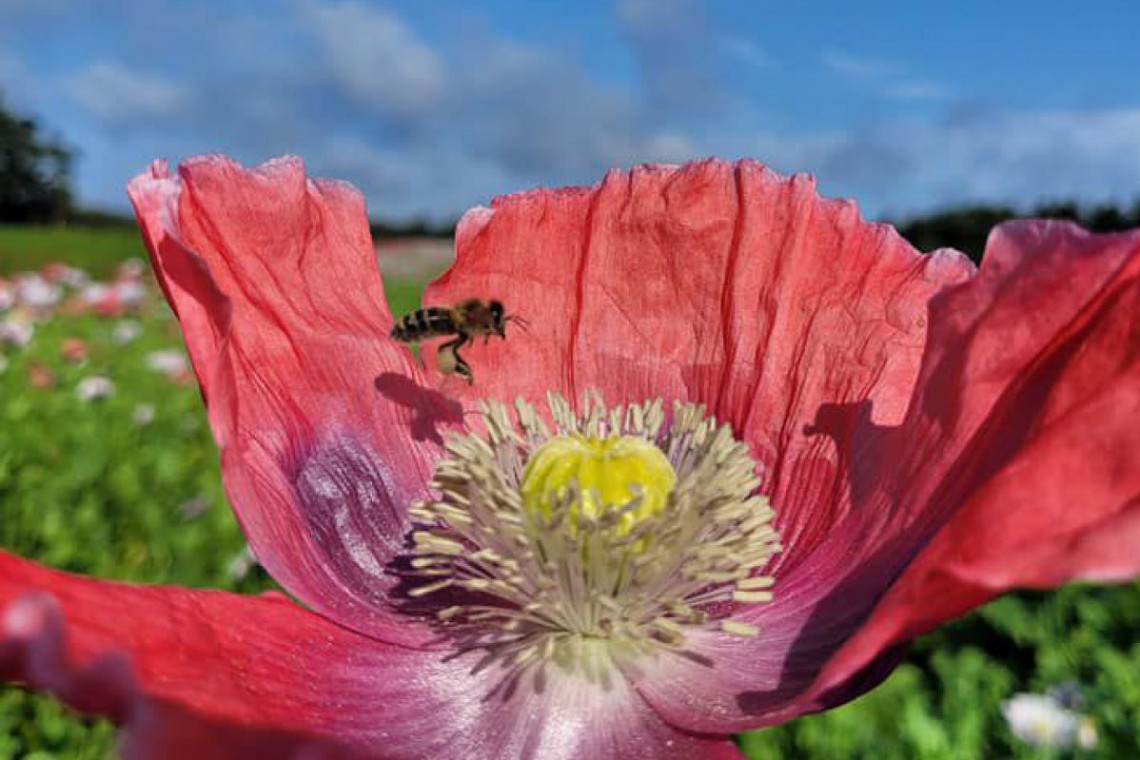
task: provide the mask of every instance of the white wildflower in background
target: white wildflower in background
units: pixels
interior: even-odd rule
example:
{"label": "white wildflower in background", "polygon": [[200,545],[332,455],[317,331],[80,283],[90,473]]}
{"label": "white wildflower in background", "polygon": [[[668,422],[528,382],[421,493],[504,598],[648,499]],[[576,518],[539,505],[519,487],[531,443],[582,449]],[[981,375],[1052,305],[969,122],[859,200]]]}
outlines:
{"label": "white wildflower in background", "polygon": [[126,319],[116,322],[112,330],[112,340],[117,344],[124,345],[134,341],[142,335],[143,329],[141,323],[135,320]]}
{"label": "white wildflower in background", "polygon": [[259,564],[251,548],[247,545],[244,549],[235,556],[230,562],[227,568],[227,574],[230,579],[235,582],[243,580],[255,566]]}
{"label": "white wildflower in background", "polygon": [[142,427],[150,424],[155,420],[156,412],[154,405],[143,403],[135,406],[132,412],[132,422],[137,426]]}
{"label": "white wildflower in background", "polygon": [[60,273],[58,282],[67,287],[74,289],[82,288],[90,279],[89,274],[85,271],[76,267],[64,266]]}
{"label": "white wildflower in background", "polygon": [[171,376],[175,376],[188,372],[188,364],[185,355],[177,349],[164,349],[148,353],[145,358],[145,362],[148,369]]}
{"label": "white wildflower in background", "polygon": [[125,280],[114,283],[114,292],[120,306],[126,309],[132,309],[139,305],[143,300],[146,294],[146,288],[142,283],[134,280]]}
{"label": "white wildflower in background", "polygon": [[106,300],[111,294],[111,290],[110,286],[102,282],[91,282],[83,287],[79,294],[80,300],[90,306],[96,305]]}
{"label": "white wildflower in background", "polygon": [[57,285],[50,283],[38,274],[24,274],[16,282],[16,301],[28,308],[35,311],[47,311],[59,303],[62,297],[62,289]]}
{"label": "white wildflower in background", "polygon": [[98,375],[94,375],[82,379],[78,384],[76,388],[76,394],[79,399],[83,401],[88,402],[108,397],[114,393],[115,389],[115,385],[112,380],[104,376]]}
{"label": "white wildflower in background", "polygon": [[35,329],[31,321],[19,313],[9,315],[0,321],[0,345],[4,344],[22,347],[30,343],[34,335]]}
{"label": "white wildflower in background", "polygon": [[14,306],[16,298],[14,287],[12,284],[0,278],[0,312],[6,311]]}
{"label": "white wildflower in background", "polygon": [[1091,719],[1064,706],[1055,696],[1026,693],[1019,693],[1002,703],[1002,712],[1013,734],[1029,746],[1060,749],[1082,748],[1091,749],[1095,747],[1098,739],[1096,729]]}
{"label": "white wildflower in background", "polygon": [[178,511],[182,520],[187,521],[192,521],[203,515],[209,507],[210,503],[205,497],[197,496],[186,501],[179,505]]}
{"label": "white wildflower in background", "polygon": [[147,271],[147,265],[141,258],[133,257],[120,264],[117,270],[117,277],[121,279],[138,279]]}
{"label": "white wildflower in background", "polygon": [[1073,710],[1078,710],[1084,706],[1085,700],[1078,684],[1072,681],[1068,681],[1050,687],[1046,691],[1046,696],[1052,699],[1062,707]]}

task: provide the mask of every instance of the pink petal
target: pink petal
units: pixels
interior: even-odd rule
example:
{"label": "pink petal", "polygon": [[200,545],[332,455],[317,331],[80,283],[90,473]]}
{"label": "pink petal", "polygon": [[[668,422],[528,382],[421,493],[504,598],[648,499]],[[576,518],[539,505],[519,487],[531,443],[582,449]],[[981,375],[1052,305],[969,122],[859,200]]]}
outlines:
{"label": "pink petal", "polygon": [[[764,468],[785,549],[772,569],[779,575],[776,601],[753,612],[763,636],[743,645],[735,636],[701,643],[717,651],[714,669],[684,658],[631,673],[641,692],[672,721],[695,730],[733,730],[753,726],[809,687],[823,659],[841,643],[858,618],[858,609],[844,624],[802,629],[850,568],[892,535],[879,530],[890,505],[883,503],[869,515],[852,516],[852,504],[878,492],[892,465],[875,454],[883,428],[901,423],[911,396],[925,343],[928,301],[940,291],[973,276],[966,258],[949,250],[922,257],[888,226],[865,223],[851,203],[822,200],[808,177],[783,178],[756,164],[709,161],[680,167],[641,167],[629,173],[611,173],[597,188],[539,191],[498,199],[491,210],[476,210],[460,224],[456,266],[426,290],[426,302],[449,303],[470,296],[499,297],[531,323],[528,332],[514,331],[505,343],[467,349],[477,380],[471,396],[541,398],[549,388],[573,396],[597,387],[611,403],[653,397],[701,401],[749,442]],[[862,602],[868,609],[893,576],[889,568],[877,566]],[[858,467],[858,491],[852,493],[850,467]],[[694,723],[693,715],[719,715],[707,724]]]}
{"label": "pink petal", "polygon": [[760,626],[760,636],[744,643],[719,636],[695,643],[695,651],[713,661],[711,669],[687,661],[667,662],[638,678],[637,689],[672,723],[694,731],[729,731],[779,722],[852,699],[878,683],[896,663],[909,640],[1013,587],[1052,587],[1075,578],[1122,579],[1140,575],[1140,429],[1135,424],[1140,407],[1140,235],[1094,236],[1067,225],[1023,223],[1004,226],[993,236],[979,277],[934,301],[931,318],[932,331],[916,398],[902,426],[869,436],[867,449],[895,468],[895,481],[861,489],[860,460],[849,451],[846,456],[854,509],[853,517],[836,525],[811,556],[778,579],[775,602],[752,611],[745,619]]}
{"label": "pink petal", "polygon": [[377,642],[333,624],[276,594],[254,597],[168,587],[145,587],[87,579],[51,570],[0,551],[0,680],[23,680],[33,687],[49,690],[80,711],[106,715],[124,727],[124,742],[138,758],[248,757],[247,749],[257,748],[266,756],[287,756],[284,751],[337,749],[353,756],[383,756],[414,757],[455,740],[459,728],[440,723],[436,717],[453,706],[464,671],[440,661],[440,655]]}
{"label": "pink petal", "polygon": [[247,171],[226,158],[209,157],[188,161],[173,178],[161,163],[132,181],[129,189],[158,278],[178,315],[221,451],[226,490],[260,562],[288,589],[312,607],[363,632],[402,642],[422,641],[427,632],[400,625],[400,618],[385,603],[386,590],[395,582],[385,568],[402,545],[408,504],[422,497],[439,441],[435,424],[459,413],[418,385],[418,371],[405,350],[386,337],[393,320],[384,299],[361,196],[345,183],[307,180],[299,159],[280,159]]}
{"label": "pink petal", "polygon": [[[848,644],[831,659],[813,690],[817,695],[842,691],[845,681],[882,651],[960,615],[1011,588],[1050,588],[1074,579],[1123,580],[1140,575],[1140,349],[1140,232],[1096,236],[1065,223],[1024,222],[1003,225],[991,236],[978,282],[938,301],[932,319],[934,331],[915,406],[902,431],[915,453],[910,461],[899,457],[907,487],[904,503],[912,513],[921,510],[927,522],[946,521]],[[925,468],[916,459],[935,450],[941,456]]]}
{"label": "pink petal", "polygon": [[620,678],[605,690],[581,676],[553,670],[545,681],[508,683],[501,669],[480,667],[478,654],[461,657],[380,643],[332,624],[277,595],[245,597],[217,592],[102,582],[57,572],[0,551],[0,679],[17,680],[51,691],[77,710],[109,716],[122,726],[125,758],[242,758],[246,757],[484,759],[507,757],[580,758],[739,758],[734,745],[723,737],[699,737],[668,727]]}
{"label": "pink petal", "polygon": [[678,758],[739,760],[743,756],[726,736],[700,736],[679,731],[666,723],[618,675],[605,685],[587,679],[581,671],[567,672],[556,666],[548,666],[543,676],[536,680],[529,674],[518,682],[499,682],[500,675],[482,679],[513,691],[508,697],[495,697],[481,723],[480,749],[487,758],[540,758],[554,760],[641,758],[645,760],[670,760]]}
{"label": "pink petal", "polygon": [[700,401],[749,441],[765,469],[787,549],[778,561],[787,565],[801,561],[850,507],[838,458],[825,436],[809,434],[822,406],[837,409],[832,425],[844,427],[857,446],[861,428],[900,422],[912,391],[924,343],[927,301],[942,288],[971,276],[972,265],[953,251],[922,257],[889,227],[863,222],[852,203],[820,200],[809,177],[782,178],[755,162],[726,163],[712,160],[679,167],[639,167],[629,172],[612,172],[596,187],[536,191],[497,199],[492,208],[470,212],[459,225],[455,266],[425,290],[427,303],[451,303],[468,296],[496,297],[531,323],[526,333],[508,326],[508,340],[464,349],[477,378],[470,392],[453,383],[456,393],[510,400],[517,396],[540,400],[551,389],[577,399],[586,389],[599,389],[610,403],[658,397]]}

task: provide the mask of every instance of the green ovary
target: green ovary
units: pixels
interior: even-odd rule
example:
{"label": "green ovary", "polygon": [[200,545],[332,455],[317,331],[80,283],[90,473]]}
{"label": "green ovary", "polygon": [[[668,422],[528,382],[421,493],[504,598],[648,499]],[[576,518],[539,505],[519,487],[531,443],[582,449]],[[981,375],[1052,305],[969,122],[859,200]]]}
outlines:
{"label": "green ovary", "polygon": [[552,511],[552,501],[562,500],[574,482],[580,495],[570,507],[571,526],[576,527],[580,516],[598,518],[606,508],[622,508],[641,494],[640,505],[621,516],[617,529],[620,535],[627,534],[640,520],[662,512],[676,480],[675,471],[663,452],[644,438],[630,436],[589,437],[576,434],[553,437],[533,452],[525,468],[521,489],[525,508],[549,516]]}

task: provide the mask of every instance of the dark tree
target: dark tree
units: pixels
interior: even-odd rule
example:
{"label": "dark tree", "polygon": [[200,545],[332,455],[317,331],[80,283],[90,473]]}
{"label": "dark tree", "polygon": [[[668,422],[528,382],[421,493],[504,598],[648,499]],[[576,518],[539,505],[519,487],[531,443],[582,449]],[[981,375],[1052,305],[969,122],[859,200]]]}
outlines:
{"label": "dark tree", "polygon": [[55,139],[44,136],[35,120],[11,112],[0,99],[0,223],[43,223],[65,221],[72,209],[72,196],[70,188],[70,173],[73,156],[71,150]]}
{"label": "dark tree", "polygon": [[1009,207],[980,205],[949,210],[913,219],[898,225],[899,231],[914,245],[921,250],[927,251],[942,247],[951,247],[966,253],[979,262],[989,232],[996,224],[1018,216],[1015,210]]}
{"label": "dark tree", "polygon": [[908,220],[897,225],[901,234],[920,250],[928,251],[941,247],[951,247],[967,253],[975,262],[980,261],[987,238],[995,225],[1007,220],[1020,217],[1060,219],[1073,221],[1094,232],[1113,232],[1140,226],[1140,198],[1128,212],[1111,205],[1083,208],[1072,202],[1057,202],[1041,204],[1026,212],[1020,212],[1010,207],[981,205],[951,209]]}

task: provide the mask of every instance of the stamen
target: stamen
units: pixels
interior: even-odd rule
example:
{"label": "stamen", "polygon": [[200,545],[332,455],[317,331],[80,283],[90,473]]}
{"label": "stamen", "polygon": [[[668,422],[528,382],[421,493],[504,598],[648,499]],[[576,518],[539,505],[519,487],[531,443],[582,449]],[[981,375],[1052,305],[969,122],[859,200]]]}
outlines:
{"label": "stamen", "polygon": [[612,660],[648,657],[656,650],[683,650],[689,635],[698,629],[749,637],[758,635],[757,627],[728,616],[742,607],[771,601],[774,579],[760,573],[780,548],[771,511],[747,447],[697,406],[675,403],[668,425],[661,400],[607,409],[596,394],[586,396],[579,415],[563,397],[550,393],[547,405],[552,428],[529,403],[517,399],[513,409],[490,401],[481,408],[486,434],[453,436],[432,480],[438,499],[414,505],[410,513],[423,527],[413,533],[414,555],[409,563],[410,596],[420,600],[446,590],[448,603],[435,613],[442,631],[514,668],[542,668],[544,663],[580,670],[585,676],[605,683]]}

